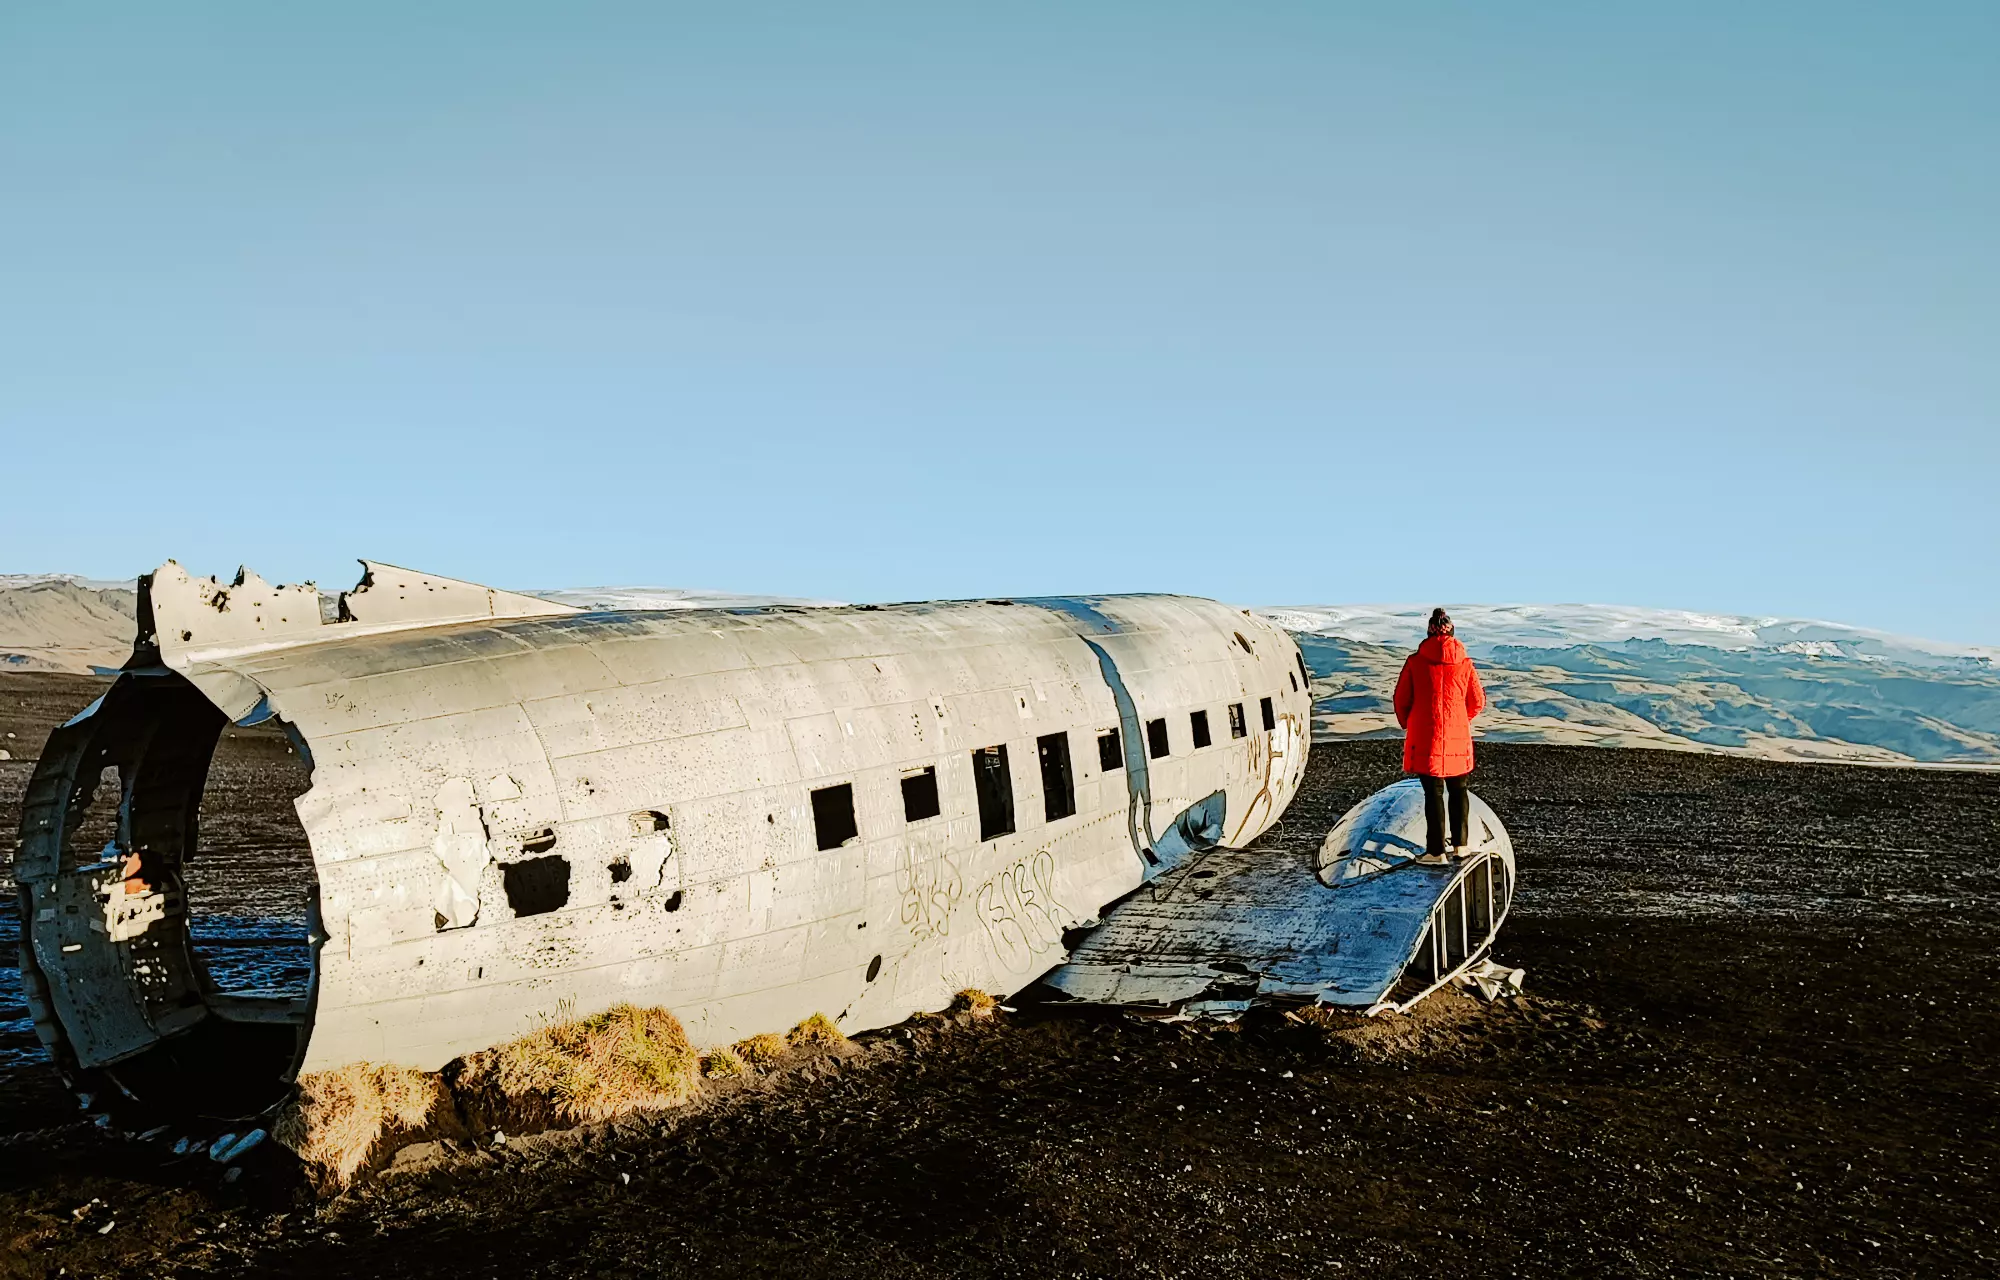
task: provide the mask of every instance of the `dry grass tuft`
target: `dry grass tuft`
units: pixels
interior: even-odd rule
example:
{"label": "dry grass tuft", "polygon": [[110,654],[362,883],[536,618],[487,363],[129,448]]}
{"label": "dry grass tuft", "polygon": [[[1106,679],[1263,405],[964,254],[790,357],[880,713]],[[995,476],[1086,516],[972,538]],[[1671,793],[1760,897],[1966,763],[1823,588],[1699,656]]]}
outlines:
{"label": "dry grass tuft", "polygon": [[792,1029],[787,1038],[792,1047],[805,1050],[820,1049],[838,1049],[848,1044],[848,1039],[824,1013],[814,1013]]}
{"label": "dry grass tuft", "polygon": [[445,1094],[437,1077],[405,1067],[356,1063],[300,1077],[296,1098],[286,1106],[273,1125],[273,1138],[297,1154],[317,1183],[337,1188],[346,1186],[369,1159],[383,1137],[425,1129]]}
{"label": "dry grass tuft", "polygon": [[741,1054],[734,1048],[727,1046],[717,1046],[705,1051],[702,1056],[702,1072],[704,1076],[713,1079],[745,1076],[751,1069]]}
{"label": "dry grass tuft", "polygon": [[687,1101],[699,1086],[700,1059],[677,1019],[665,1009],[621,1005],[598,1015],[547,1027],[496,1048],[467,1056],[454,1084],[462,1093],[479,1092],[500,1105],[481,1109],[520,1128],[550,1122],[572,1124],[608,1119],[637,1109],[671,1107]]}
{"label": "dry grass tuft", "polygon": [[789,1050],[784,1038],[772,1033],[761,1033],[736,1043],[733,1048],[743,1062],[753,1069],[768,1070],[778,1065]]}
{"label": "dry grass tuft", "polygon": [[997,1005],[995,997],[985,991],[969,988],[959,991],[954,997],[951,1009],[956,1012],[965,1012],[976,1018],[991,1017]]}

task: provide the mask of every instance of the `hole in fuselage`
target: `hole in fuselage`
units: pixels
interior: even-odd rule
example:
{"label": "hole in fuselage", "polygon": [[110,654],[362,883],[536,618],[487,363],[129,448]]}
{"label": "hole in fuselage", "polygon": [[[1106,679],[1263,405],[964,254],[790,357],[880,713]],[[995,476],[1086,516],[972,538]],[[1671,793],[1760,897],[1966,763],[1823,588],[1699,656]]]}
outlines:
{"label": "hole in fuselage", "polygon": [[501,865],[504,892],[516,917],[525,917],[559,910],[569,902],[571,865],[560,855],[547,855]]}
{"label": "hole in fuselage", "polygon": [[315,877],[310,848],[294,808],[296,798],[311,787],[311,775],[278,721],[274,719],[252,727],[225,726],[210,765],[201,803],[199,847],[181,870],[188,904],[191,947],[205,972],[207,987],[218,995],[239,1000],[304,1001],[310,984],[311,962],[308,946],[308,918]]}
{"label": "hole in fuselage", "polygon": [[557,841],[556,833],[550,828],[543,828],[522,841],[521,849],[524,854],[543,854],[553,849]]}
{"label": "hole in fuselage", "polygon": [[[304,1045],[313,985],[307,914],[316,881],[308,845],[291,802],[311,785],[305,763],[275,718],[253,727],[233,726],[185,678],[158,672],[122,676],[78,733],[87,735],[64,816],[59,875],[31,887],[39,902],[62,906],[62,924],[36,923],[59,933],[60,947],[42,948],[44,976],[69,994],[53,1007],[64,1038],[56,1054],[80,1088],[154,1114],[236,1118],[260,1113],[286,1096]],[[40,771],[64,768],[50,753]]]}

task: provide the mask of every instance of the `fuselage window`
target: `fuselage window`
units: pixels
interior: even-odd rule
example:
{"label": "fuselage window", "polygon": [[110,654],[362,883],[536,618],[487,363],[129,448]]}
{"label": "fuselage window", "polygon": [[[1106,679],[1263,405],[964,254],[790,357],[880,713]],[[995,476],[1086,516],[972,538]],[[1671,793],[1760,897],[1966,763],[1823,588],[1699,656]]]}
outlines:
{"label": "fuselage window", "polygon": [[1300,678],[1304,686],[1309,688],[1311,679],[1309,670],[1303,658],[1302,651],[1294,654],[1297,662]]}
{"label": "fuselage window", "polygon": [[979,749],[972,752],[975,786],[980,818],[980,840],[985,841],[1015,831],[1013,795],[1006,748],[1004,744]]}
{"label": "fuselage window", "polygon": [[812,790],[811,797],[818,850],[826,850],[837,848],[858,835],[854,806],[852,784],[843,784]]}
{"label": "fuselage window", "polygon": [[1197,710],[1191,713],[1191,726],[1192,744],[1194,749],[1205,748],[1211,744],[1211,737],[1206,710]]}
{"label": "fuselage window", "polygon": [[1148,722],[1147,729],[1150,757],[1161,758],[1169,754],[1170,747],[1166,720],[1162,718]]}
{"label": "fuselage window", "polygon": [[940,816],[941,807],[935,767],[927,766],[920,771],[902,776],[901,783],[906,822],[913,822]]}
{"label": "fuselage window", "polygon": [[1123,767],[1122,748],[1119,730],[1113,729],[1100,734],[1097,740],[1101,772],[1117,771]]}
{"label": "fuselage window", "polygon": [[1292,691],[1296,693],[1299,689],[1299,683],[1298,678],[1295,674],[1288,672],[1288,677],[1291,681]]}
{"label": "fuselage window", "polygon": [[1254,655],[1254,651],[1249,641],[1239,632],[1234,633],[1236,641],[1245,653]]}
{"label": "fuselage window", "polygon": [[1038,750],[1045,805],[1045,819],[1050,822],[1074,815],[1076,807],[1067,732],[1061,732],[1038,737]]}
{"label": "fuselage window", "polygon": [[1240,739],[1246,736],[1247,732],[1246,720],[1242,702],[1228,705],[1228,716],[1230,732],[1232,739]]}
{"label": "fuselage window", "polygon": [[1272,699],[1269,697],[1265,697],[1260,700],[1260,709],[1263,729],[1268,732],[1275,729],[1275,717]]}

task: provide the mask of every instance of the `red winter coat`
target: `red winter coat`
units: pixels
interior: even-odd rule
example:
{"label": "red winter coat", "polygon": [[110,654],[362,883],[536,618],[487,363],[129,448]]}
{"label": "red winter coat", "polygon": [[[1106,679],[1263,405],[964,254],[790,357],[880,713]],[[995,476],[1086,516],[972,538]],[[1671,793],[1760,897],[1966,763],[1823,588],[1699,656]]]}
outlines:
{"label": "red winter coat", "polygon": [[1451,778],[1472,772],[1474,761],[1469,722],[1483,710],[1485,699],[1479,679],[1462,643],[1452,636],[1428,637],[1403,666],[1394,695],[1395,716],[1406,732],[1403,765],[1405,772]]}

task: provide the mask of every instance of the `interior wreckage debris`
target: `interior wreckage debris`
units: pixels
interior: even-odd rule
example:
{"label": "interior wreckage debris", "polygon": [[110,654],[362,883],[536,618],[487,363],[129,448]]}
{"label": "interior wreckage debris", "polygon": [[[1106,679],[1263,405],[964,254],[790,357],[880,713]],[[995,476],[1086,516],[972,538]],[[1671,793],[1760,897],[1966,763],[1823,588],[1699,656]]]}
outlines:
{"label": "interior wreckage debris", "polygon": [[[172,561],[140,580],[135,650],[107,693],[52,734],[28,789],[15,868],[24,925],[21,971],[37,1034],[77,1093],[124,1107],[235,1121],[272,1115],[302,1076],[365,1062],[427,1071],[550,1023],[632,1004],[673,1009],[696,1044],[722,1044],[794,1026],[824,1010],[848,1033],[944,1007],[961,988],[1015,993],[1042,978],[1067,996],[1191,1013],[1235,1011],[1252,998],[1310,999],[1368,1009],[1402,1008],[1434,986],[1469,974],[1505,986],[1486,956],[1512,890],[1512,852],[1491,810],[1477,804],[1475,855],[1435,866],[1411,856],[1409,787],[1391,787],[1344,819],[1315,861],[1241,851],[1276,822],[1300,786],[1309,747],[1310,679],[1296,643],[1277,625],[1213,601],[1151,594],[866,606],[592,611],[373,562],[326,619],[315,586],[192,577]],[[279,725],[311,774],[295,807],[313,858],[305,897],[312,967],[303,994],[222,991],[190,943],[186,864],[200,855],[200,810],[210,759],[225,725]],[[115,834],[98,850],[77,837],[93,806],[115,806]]]}

